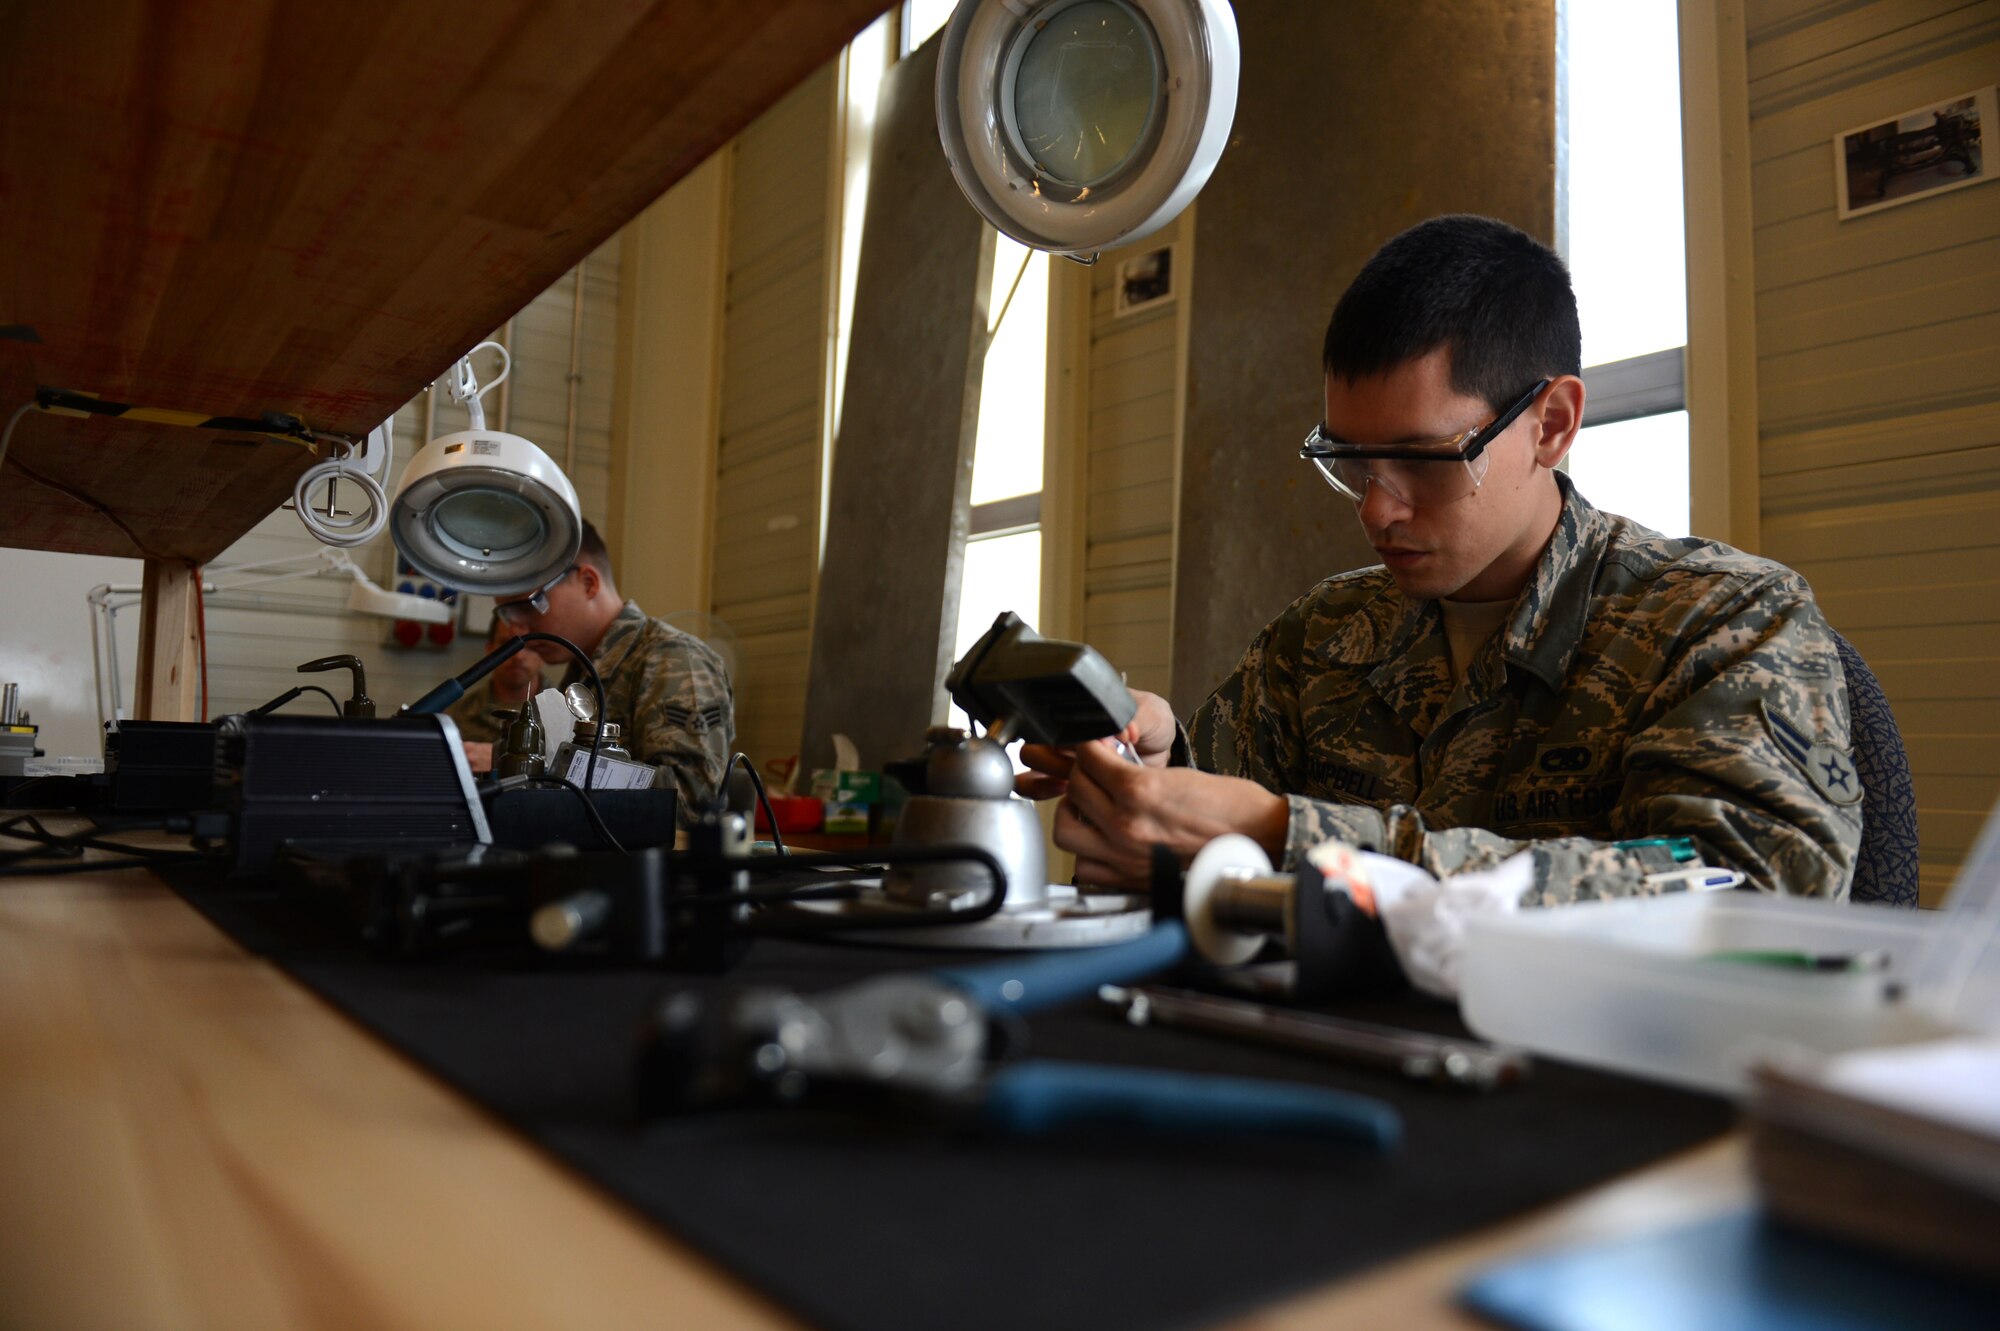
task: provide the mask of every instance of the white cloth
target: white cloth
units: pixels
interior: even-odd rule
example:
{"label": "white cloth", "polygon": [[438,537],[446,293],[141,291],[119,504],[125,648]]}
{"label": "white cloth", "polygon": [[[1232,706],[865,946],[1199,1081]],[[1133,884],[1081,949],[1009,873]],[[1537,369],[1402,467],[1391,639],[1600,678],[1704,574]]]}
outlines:
{"label": "white cloth", "polygon": [[1347,891],[1365,904],[1369,898],[1408,980],[1422,992],[1455,1001],[1460,991],[1467,922],[1475,916],[1514,913],[1533,880],[1532,855],[1520,853],[1489,869],[1458,874],[1440,881],[1418,866],[1388,856],[1356,850],[1340,842],[1326,842],[1307,856],[1326,875],[1329,891]]}

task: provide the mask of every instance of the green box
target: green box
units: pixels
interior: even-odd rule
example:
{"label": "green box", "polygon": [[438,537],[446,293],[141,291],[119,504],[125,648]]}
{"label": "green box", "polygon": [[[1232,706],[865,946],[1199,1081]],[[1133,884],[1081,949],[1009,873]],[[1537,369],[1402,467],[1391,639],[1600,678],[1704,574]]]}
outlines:
{"label": "green box", "polygon": [[830,804],[847,803],[873,804],[880,801],[882,793],[882,776],[880,772],[821,769],[813,773],[810,794]]}
{"label": "green box", "polygon": [[864,801],[825,801],[825,817],[822,831],[830,835],[867,835],[870,830],[871,806]]}

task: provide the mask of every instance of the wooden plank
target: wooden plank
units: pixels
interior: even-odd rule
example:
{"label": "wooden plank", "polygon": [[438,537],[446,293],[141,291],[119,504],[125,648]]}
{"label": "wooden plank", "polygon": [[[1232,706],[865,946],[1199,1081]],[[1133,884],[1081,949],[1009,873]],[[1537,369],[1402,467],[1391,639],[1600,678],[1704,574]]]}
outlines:
{"label": "wooden plank", "polygon": [[[41,384],[96,393],[110,400],[221,415],[298,414],[317,428],[355,434],[377,424],[814,70],[878,13],[881,0],[747,0],[721,7],[685,0],[619,5],[548,5],[529,0],[381,0],[301,8],[266,0],[78,3],[0,6],[0,325],[28,325],[39,341],[0,340],[0,403],[10,410]],[[34,415],[22,421],[0,482],[0,543],[204,563],[276,506],[310,457],[295,445],[233,442],[185,429]]]}
{"label": "wooden plank", "polygon": [[766,1299],[578,1178],[268,964],[245,953],[149,875],[128,872],[12,882],[0,903],[0,996],[11,1015],[0,1031],[0,1196],[0,1277],[9,1325],[44,1327],[374,1327],[642,1328],[667,1324],[748,1331],[798,1325]]}
{"label": "wooden plank", "polygon": [[141,720],[190,721],[201,719],[199,642],[196,605],[198,568],[181,561],[149,559],[144,565],[134,715]]}

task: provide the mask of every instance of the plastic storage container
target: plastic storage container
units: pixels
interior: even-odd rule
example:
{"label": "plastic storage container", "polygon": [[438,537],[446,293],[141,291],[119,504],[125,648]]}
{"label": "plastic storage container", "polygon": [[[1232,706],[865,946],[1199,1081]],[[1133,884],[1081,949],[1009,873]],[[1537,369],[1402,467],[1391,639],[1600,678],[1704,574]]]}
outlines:
{"label": "plastic storage container", "polygon": [[[1481,1036],[1570,1060],[1731,1094],[1748,1090],[1750,1066],[1779,1046],[1832,1053],[1971,1030],[2000,1031],[2000,812],[1995,810],[1941,913],[1734,892],[1686,894],[1590,903],[1476,919],[1468,927],[1461,992],[1463,1018]],[[1882,970],[1811,971],[1716,959],[1713,953],[1765,951],[1820,955],[1887,954]]]}

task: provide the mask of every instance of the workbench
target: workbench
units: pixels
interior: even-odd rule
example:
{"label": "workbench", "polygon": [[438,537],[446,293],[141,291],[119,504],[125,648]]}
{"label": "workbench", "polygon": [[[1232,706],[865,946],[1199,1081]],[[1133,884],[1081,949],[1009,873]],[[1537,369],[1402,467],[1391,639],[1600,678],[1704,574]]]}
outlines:
{"label": "workbench", "polygon": [[[147,870],[0,880],[0,1196],[0,1324],[41,1328],[270,1327],[782,1327],[797,1320],[683,1244],[643,1221],[222,934]],[[1453,1289],[1482,1264],[1549,1245],[1647,1230],[1738,1208],[1750,1194],[1740,1141],[1730,1136],[1486,1231],[1435,1246],[1236,1323],[1263,1331],[1312,1326],[1468,1327],[1480,1324],[1450,1306]]]}

